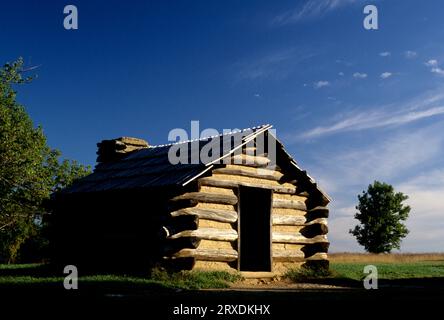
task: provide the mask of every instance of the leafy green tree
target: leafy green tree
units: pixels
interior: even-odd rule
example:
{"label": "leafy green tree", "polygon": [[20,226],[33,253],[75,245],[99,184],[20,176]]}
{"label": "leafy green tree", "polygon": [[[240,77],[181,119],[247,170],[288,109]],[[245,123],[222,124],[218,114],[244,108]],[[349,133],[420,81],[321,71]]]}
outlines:
{"label": "leafy green tree", "polygon": [[373,253],[382,253],[389,252],[393,249],[399,249],[402,239],[407,235],[409,231],[403,223],[408,217],[411,208],[403,203],[409,197],[400,192],[395,193],[393,186],[377,181],[367,187],[369,189],[358,196],[359,203],[356,208],[360,212],[355,214],[355,219],[359,220],[360,224],[351,229],[349,232],[356,237],[359,244],[365,247],[366,251]]}
{"label": "leafy green tree", "polygon": [[36,237],[39,231],[41,217],[44,212],[42,204],[52,193],[70,184],[77,178],[84,176],[90,172],[90,168],[68,160],[60,161],[60,151],[49,148],[41,126],[35,127],[25,108],[17,102],[15,87],[22,84],[31,82],[31,78],[23,78],[23,62],[21,58],[14,62],[5,64],[0,70],[0,259],[9,262],[14,262],[18,257],[22,245],[32,237]]}

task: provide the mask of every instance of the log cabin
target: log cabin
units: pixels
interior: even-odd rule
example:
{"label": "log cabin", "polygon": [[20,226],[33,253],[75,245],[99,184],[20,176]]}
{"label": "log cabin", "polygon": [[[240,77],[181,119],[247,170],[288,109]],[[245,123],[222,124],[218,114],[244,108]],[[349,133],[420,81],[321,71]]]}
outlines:
{"label": "log cabin", "polygon": [[[151,147],[145,140],[123,137],[98,143],[97,164],[94,172],[53,196],[51,220],[53,245],[52,256],[54,261],[65,265],[72,264],[84,269],[138,271],[155,266],[177,269],[224,270],[281,273],[301,265],[328,267],[327,208],[330,199],[286,151],[275,135],[271,125],[264,125],[201,139]],[[183,161],[176,161],[178,154]]]}

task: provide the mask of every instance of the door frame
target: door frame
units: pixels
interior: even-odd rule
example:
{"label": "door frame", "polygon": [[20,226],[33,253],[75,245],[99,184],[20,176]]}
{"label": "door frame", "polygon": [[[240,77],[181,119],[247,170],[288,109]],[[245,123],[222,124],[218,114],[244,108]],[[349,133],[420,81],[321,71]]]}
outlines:
{"label": "door frame", "polygon": [[237,269],[240,273],[242,271],[240,267],[241,267],[241,213],[241,188],[261,189],[270,190],[270,204],[269,225],[269,237],[270,243],[269,245],[270,249],[270,253],[269,257],[270,261],[270,272],[273,272],[274,267],[273,266],[273,251],[272,246],[273,240],[272,242],[273,233],[272,226],[273,204],[274,190],[270,188],[253,187],[241,185],[238,185],[237,190],[237,199],[238,197],[237,210],[238,215],[237,224],[237,229],[238,233],[237,246],[238,257],[237,262]]}

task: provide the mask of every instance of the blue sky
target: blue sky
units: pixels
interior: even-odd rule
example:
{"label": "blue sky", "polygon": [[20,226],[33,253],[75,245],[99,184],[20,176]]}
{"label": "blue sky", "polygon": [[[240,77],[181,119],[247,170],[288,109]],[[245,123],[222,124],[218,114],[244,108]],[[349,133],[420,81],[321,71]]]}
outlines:
{"label": "blue sky", "polygon": [[[375,179],[386,181],[410,196],[411,214],[407,224],[411,232],[402,244],[402,251],[441,251],[444,246],[444,204],[441,200],[444,189],[444,21],[441,17],[444,7],[441,0],[407,0],[207,1],[135,1],[128,5],[121,1],[16,1],[2,2],[0,13],[1,63],[23,57],[28,66],[40,66],[35,71],[39,77],[31,84],[19,89],[19,97],[36,123],[43,126],[51,146],[60,149],[66,157],[94,165],[97,141],[124,135],[144,138],[152,144],[166,143],[169,131],[176,127],[188,129],[192,120],[199,120],[202,128],[242,128],[264,123],[272,123],[289,151],[332,197],[329,239],[332,251],[362,250],[347,231],[356,223],[353,218],[356,195]],[[63,6],[74,3],[79,9],[79,29],[68,31],[63,28]],[[379,31],[363,29],[363,9],[366,4],[376,4],[379,14]]]}

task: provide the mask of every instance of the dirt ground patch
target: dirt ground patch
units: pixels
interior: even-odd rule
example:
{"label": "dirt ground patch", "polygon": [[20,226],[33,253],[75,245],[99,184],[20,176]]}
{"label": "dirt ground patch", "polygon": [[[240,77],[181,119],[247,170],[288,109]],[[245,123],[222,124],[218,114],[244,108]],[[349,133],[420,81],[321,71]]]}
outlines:
{"label": "dirt ground patch", "polygon": [[249,278],[238,281],[234,283],[229,287],[232,289],[237,289],[260,290],[280,290],[286,289],[290,290],[292,289],[296,290],[301,289],[343,289],[347,287],[342,286],[326,284],[314,283],[295,283],[288,279],[283,277],[273,277],[271,278]]}

